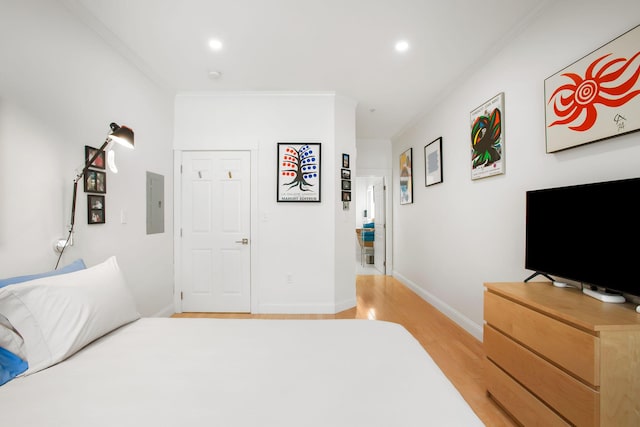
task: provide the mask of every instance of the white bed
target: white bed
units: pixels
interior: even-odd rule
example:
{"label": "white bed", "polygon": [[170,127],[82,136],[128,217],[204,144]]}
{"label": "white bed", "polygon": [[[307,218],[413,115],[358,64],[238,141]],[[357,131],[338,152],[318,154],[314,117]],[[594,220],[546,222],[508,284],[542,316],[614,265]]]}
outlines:
{"label": "white bed", "polygon": [[[179,425],[308,427],[313,426],[423,426],[480,426],[484,425],[417,341],[400,325],[387,322],[363,320],[263,320],[134,318],[95,340],[85,331],[77,335],[75,328],[67,334],[75,336],[69,349],[56,356],[60,346],[47,337],[51,357],[43,364],[30,364],[29,371],[0,386],[0,426],[175,426]],[[25,323],[15,315],[8,298],[0,288],[0,313],[19,324]],[[52,291],[62,279],[47,282],[47,306],[60,303],[60,296]],[[73,313],[74,322],[84,323],[67,303],[61,315],[64,323],[68,312]],[[14,287],[21,293],[21,304],[29,292]],[[76,336],[93,341],[85,346]],[[90,318],[101,317],[90,311]],[[74,286],[73,293],[82,287]]]}

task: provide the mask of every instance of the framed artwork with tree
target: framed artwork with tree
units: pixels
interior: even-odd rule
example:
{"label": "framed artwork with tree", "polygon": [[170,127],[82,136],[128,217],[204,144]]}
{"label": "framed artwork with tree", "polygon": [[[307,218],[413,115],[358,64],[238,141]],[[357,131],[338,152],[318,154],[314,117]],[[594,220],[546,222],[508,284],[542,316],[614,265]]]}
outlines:
{"label": "framed artwork with tree", "polygon": [[321,202],[321,143],[300,143],[294,142],[290,143],[282,142],[277,144],[277,202]]}

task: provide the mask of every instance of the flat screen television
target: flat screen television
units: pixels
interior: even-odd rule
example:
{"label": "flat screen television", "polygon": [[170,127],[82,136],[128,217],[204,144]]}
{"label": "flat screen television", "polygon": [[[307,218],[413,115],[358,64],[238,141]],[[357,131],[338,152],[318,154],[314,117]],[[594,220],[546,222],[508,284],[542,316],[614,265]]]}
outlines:
{"label": "flat screen television", "polygon": [[603,293],[616,294],[627,294],[640,297],[640,216],[640,178],[611,181],[526,191],[526,223],[525,268],[534,272],[526,281],[539,273],[558,282],[563,279],[580,283],[583,290],[597,290]]}

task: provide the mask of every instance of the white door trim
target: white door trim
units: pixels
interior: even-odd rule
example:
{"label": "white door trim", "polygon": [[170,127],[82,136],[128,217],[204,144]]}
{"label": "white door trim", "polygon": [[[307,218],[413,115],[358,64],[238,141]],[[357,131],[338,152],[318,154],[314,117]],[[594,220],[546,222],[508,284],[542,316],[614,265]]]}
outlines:
{"label": "white door trim", "polygon": [[[386,199],[387,195],[385,179],[385,176],[379,176],[374,183],[374,197],[376,209],[374,249],[374,265],[378,271],[385,275],[387,274],[386,265],[386,255],[387,251],[386,232],[387,227],[386,210]],[[376,196],[376,189],[382,193],[382,200],[378,200]],[[380,212],[383,219],[380,223],[378,212]],[[378,229],[380,224],[382,224],[382,230]]]}

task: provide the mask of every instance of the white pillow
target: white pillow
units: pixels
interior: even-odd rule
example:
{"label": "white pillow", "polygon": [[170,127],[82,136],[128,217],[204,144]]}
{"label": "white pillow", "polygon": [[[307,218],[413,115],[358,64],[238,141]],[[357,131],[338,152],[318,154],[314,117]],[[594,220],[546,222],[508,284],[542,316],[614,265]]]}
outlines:
{"label": "white pillow", "polygon": [[62,275],[47,277],[16,285],[10,285],[0,289],[0,314],[5,316],[14,328],[23,338],[29,368],[24,375],[28,375],[40,371],[67,358],[91,342],[115,329],[140,317],[131,293],[126,284],[115,257],[111,257],[104,262],[93,267]]}

